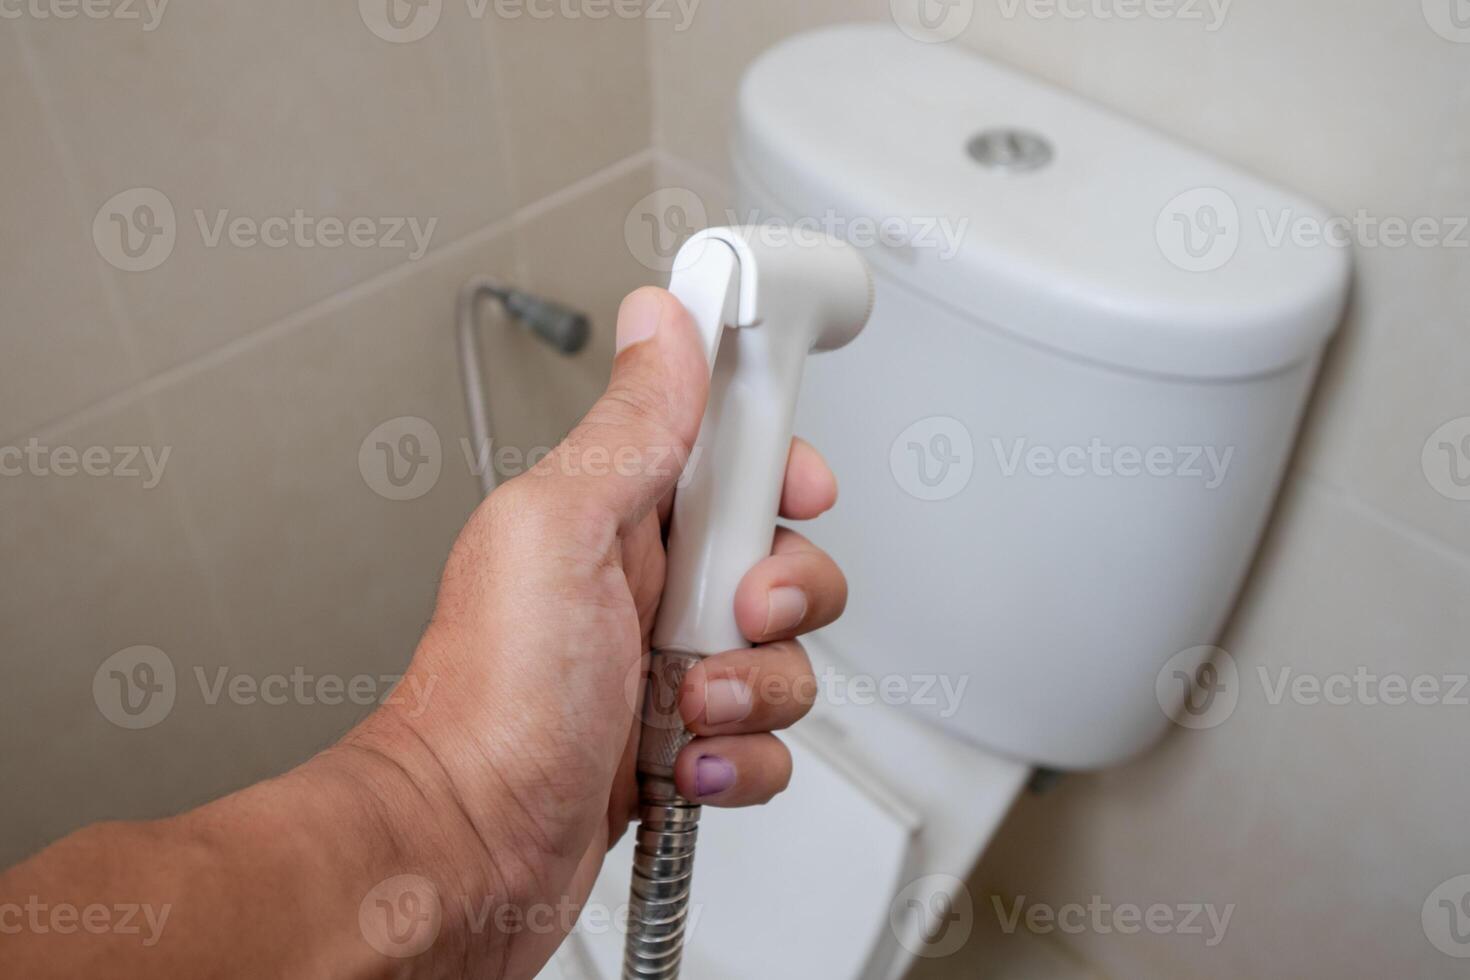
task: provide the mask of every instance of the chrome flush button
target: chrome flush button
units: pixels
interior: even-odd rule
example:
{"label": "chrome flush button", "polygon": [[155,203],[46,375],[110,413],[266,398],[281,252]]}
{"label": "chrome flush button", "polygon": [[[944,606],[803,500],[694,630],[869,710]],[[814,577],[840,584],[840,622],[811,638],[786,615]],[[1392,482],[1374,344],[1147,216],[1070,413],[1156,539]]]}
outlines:
{"label": "chrome flush button", "polygon": [[1053,146],[1044,137],[1029,131],[1011,128],[999,128],[982,131],[968,142],[967,151],[974,160],[985,167],[1010,172],[1027,172],[1041,169],[1051,162],[1054,157]]}

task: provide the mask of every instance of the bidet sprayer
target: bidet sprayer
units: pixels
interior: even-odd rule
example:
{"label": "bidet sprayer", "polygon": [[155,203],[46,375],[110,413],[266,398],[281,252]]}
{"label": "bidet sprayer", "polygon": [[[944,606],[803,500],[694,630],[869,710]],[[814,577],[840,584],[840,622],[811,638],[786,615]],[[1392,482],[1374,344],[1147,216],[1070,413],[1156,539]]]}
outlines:
{"label": "bidet sprayer", "polygon": [[692,738],[677,711],[677,694],[685,672],[705,656],[749,645],[736,624],[734,598],[738,582],[771,551],[805,361],[809,353],[835,350],[854,340],[871,315],[875,287],[858,250],[833,238],[774,225],[709,229],[691,238],[677,254],[669,290],[683,303],[699,329],[712,371],[709,400],[690,461],[673,503],[665,588],[654,633],[638,760],[640,799],[623,980],[669,980],[680,975],[700,806],[679,796],[674,781],[674,760]]}

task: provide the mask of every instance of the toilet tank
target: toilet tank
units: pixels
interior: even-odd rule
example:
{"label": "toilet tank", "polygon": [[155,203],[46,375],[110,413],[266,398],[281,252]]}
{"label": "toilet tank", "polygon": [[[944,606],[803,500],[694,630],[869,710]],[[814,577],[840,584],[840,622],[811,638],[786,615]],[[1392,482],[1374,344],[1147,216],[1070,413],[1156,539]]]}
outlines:
{"label": "toilet tank", "polygon": [[1341,317],[1350,271],[1345,250],[1299,245],[1282,227],[1327,219],[1315,205],[1149,129],[952,45],[921,44],[888,27],[864,24],[795,36],[755,61],[741,85],[734,153],[742,222],[779,220],[830,232],[864,247],[878,282],[872,323],[854,345],[809,363],[797,429],[830,459],[842,485],[839,506],[808,530],[848,573],[852,595],[845,617],[822,636],[853,673],[828,680],[836,697],[889,698],[967,740],[1021,760],[1068,770],[1120,763],[1151,745],[1184,707],[1188,684],[1224,628],[1279,490],[1323,348]]}

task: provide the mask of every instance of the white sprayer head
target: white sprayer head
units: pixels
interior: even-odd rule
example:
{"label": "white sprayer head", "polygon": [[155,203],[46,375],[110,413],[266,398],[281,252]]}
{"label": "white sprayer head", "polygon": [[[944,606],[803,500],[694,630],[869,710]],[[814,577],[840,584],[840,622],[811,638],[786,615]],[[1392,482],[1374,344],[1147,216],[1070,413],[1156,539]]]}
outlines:
{"label": "white sprayer head", "polygon": [[722,227],[705,230],[692,237],[677,254],[670,289],[690,310],[706,342],[706,351],[713,369],[725,327],[763,327],[792,333],[797,345],[808,352],[825,352],[843,347],[859,334],[872,312],[875,286],[866,264],[855,247],[822,233],[807,232],[780,225],[760,225],[737,228]]}

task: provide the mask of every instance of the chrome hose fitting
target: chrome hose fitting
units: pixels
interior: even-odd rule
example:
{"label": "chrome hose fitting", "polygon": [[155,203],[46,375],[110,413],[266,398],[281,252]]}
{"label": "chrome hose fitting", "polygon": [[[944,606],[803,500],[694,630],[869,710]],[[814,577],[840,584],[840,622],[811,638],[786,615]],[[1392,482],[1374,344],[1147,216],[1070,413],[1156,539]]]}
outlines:
{"label": "chrome hose fitting", "polygon": [[654,651],[651,656],[649,678],[646,690],[638,762],[640,803],[622,980],[674,980],[680,973],[688,915],[695,851],[701,807],[677,794],[673,767],[680,751],[692,738],[677,710],[678,694],[685,672],[702,658],[692,653]]}

